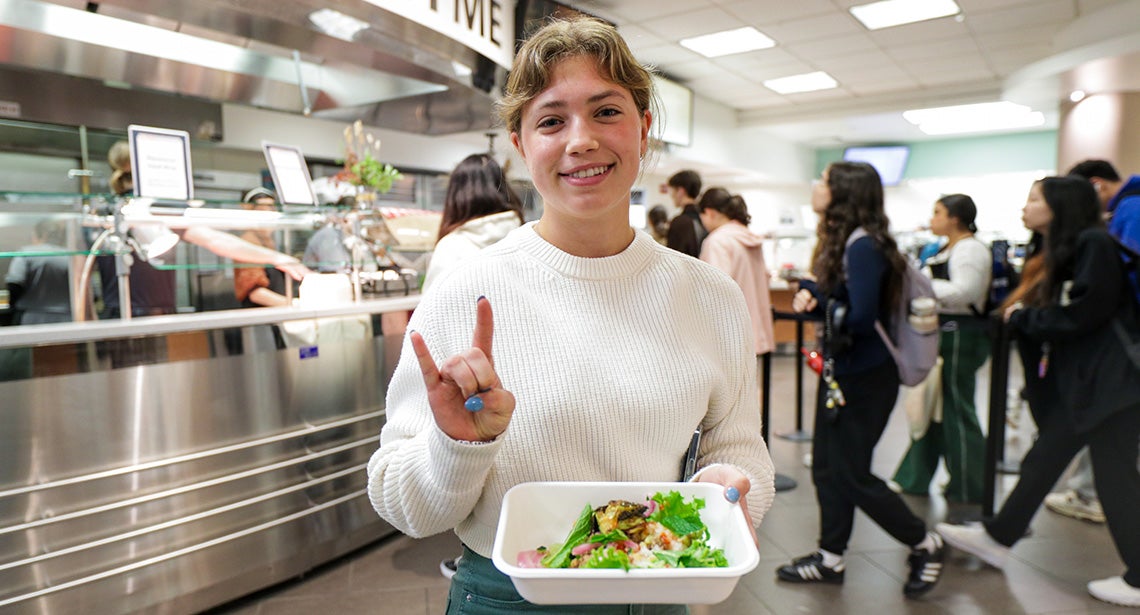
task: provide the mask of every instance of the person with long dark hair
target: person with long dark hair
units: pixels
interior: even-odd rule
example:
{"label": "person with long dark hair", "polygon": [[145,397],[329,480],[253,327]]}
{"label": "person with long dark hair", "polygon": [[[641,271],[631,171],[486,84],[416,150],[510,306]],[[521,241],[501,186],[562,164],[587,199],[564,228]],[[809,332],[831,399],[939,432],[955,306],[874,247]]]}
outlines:
{"label": "person with long dark hair", "polygon": [[1034,410],[1039,435],[1022,461],[1019,481],[996,516],[979,525],[937,525],[946,542],[1001,569],[1012,546],[1023,536],[1046,495],[1081,448],[1089,446],[1097,487],[1112,538],[1127,569],[1122,575],[1089,582],[1088,592],[1104,602],[1140,607],[1140,475],[1136,463],[1140,447],[1140,372],[1127,355],[1121,337],[1133,340],[1138,336],[1137,313],[1117,246],[1105,228],[1095,190],[1088,181],[1077,177],[1048,177],[1033,184],[1022,215],[1026,227],[1042,236],[1043,273],[1004,314],[1020,345],[1039,347],[1037,362],[1023,367],[1054,393],[1056,400]]}
{"label": "person with long dark hair", "polygon": [[[901,296],[906,262],[889,232],[881,180],[873,166],[860,162],[838,162],[831,164],[813,186],[811,206],[819,216],[818,239],[811,263],[815,280],[804,280],[793,299],[794,312],[813,312],[825,319],[823,345],[825,364],[817,398],[812,457],[812,476],[820,509],[819,549],[776,570],[779,580],[801,583],[843,583],[845,569],[844,554],[852,532],[857,507],[889,534],[910,548],[909,571],[903,590],[907,597],[921,596],[933,588],[941,576],[945,545],[885,482],[871,472],[872,456],[897,399],[900,380],[897,366],[875,328],[876,322],[884,324]],[[860,227],[867,233],[848,245],[849,237]]]}
{"label": "person with long dark hair", "polygon": [[502,168],[488,153],[468,155],[450,174],[438,237],[423,283],[424,292],[458,264],[468,260],[484,248],[499,241],[523,222],[519,199],[510,188]]}
{"label": "person with long dark hair", "polygon": [[931,233],[948,238],[938,253],[927,260],[923,272],[931,278],[938,305],[940,328],[939,351],[942,358],[941,377],[942,416],[940,421],[931,421],[925,433],[912,443],[896,471],[893,479],[905,494],[927,495],[940,460],[944,458],[950,480],[942,491],[948,501],[980,504],[983,491],[984,436],[981,429],[974,402],[977,372],[989,357],[991,345],[986,331],[987,321],[981,317],[989,291],[992,272],[991,249],[975,237],[977,208],[972,198],[964,194],[948,194],[936,201],[930,224]]}

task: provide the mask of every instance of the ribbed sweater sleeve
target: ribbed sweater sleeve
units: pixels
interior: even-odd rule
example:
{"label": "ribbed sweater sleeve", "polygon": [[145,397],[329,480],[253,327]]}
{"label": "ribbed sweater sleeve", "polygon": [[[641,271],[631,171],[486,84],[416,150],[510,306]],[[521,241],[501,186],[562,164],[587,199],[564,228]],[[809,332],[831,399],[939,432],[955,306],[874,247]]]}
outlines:
{"label": "ribbed sweater sleeve", "polygon": [[697,468],[730,463],[749,475],[752,485],[748,501],[754,522],[759,523],[774,499],[772,462],[761,438],[751,327],[742,294],[729,277],[712,267],[662,247],[641,231],[626,250],[612,257],[589,259],[572,256],[544,242],[528,224],[446,277],[418,307],[408,327],[421,333],[437,363],[470,346],[477,298],[486,295],[494,312],[493,360],[504,387],[516,396],[516,409],[509,428],[491,444],[454,442],[435,426],[417,363],[407,340],[387,393],[387,421],[381,433],[381,445],[368,464],[369,494],[377,513],[402,531],[416,538],[454,529],[465,545],[489,557],[504,493],[516,484],[532,481],[676,481],[679,477],[682,460],[694,427],[705,427]]}

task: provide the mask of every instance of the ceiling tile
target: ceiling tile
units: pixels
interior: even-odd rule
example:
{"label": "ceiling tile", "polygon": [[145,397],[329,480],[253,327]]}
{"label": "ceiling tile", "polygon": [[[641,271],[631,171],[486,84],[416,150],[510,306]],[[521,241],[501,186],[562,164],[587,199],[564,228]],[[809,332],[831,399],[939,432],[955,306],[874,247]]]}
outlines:
{"label": "ceiling tile", "polygon": [[702,56],[678,45],[662,45],[664,46],[651,47],[639,50],[634,50],[634,54],[640,62],[647,63],[667,72],[666,67],[676,64],[687,63],[706,60]]}
{"label": "ceiling tile", "polygon": [[912,74],[892,62],[868,67],[860,67],[840,68],[829,72],[835,79],[845,86],[853,84],[861,84],[869,82],[882,80],[886,81],[913,80]]}
{"label": "ceiling tile", "polygon": [[907,45],[921,44],[926,42],[965,37],[969,32],[964,23],[960,23],[952,18],[943,18],[941,19],[933,20],[878,30],[870,32],[870,37],[878,44],[882,46]]}
{"label": "ceiling tile", "polygon": [[979,50],[977,45],[970,37],[960,37],[951,39],[935,40],[925,44],[892,45],[888,54],[895,59],[912,62],[929,58],[941,58],[961,56],[979,56]]}
{"label": "ceiling tile", "polygon": [[683,13],[713,5],[712,0],[586,0],[565,3],[616,22],[620,25],[624,23],[638,23],[644,21],[647,15],[658,17]]}
{"label": "ceiling tile", "polygon": [[815,64],[818,68],[830,72],[839,71],[849,74],[860,71],[873,71],[884,66],[895,66],[894,60],[886,53],[877,49],[862,51],[857,51],[845,56],[818,60]]}
{"label": "ceiling tile", "polygon": [[923,72],[917,76],[919,83],[928,87],[970,83],[975,84],[981,89],[993,83],[994,73],[983,66],[954,71],[944,70]]}
{"label": "ceiling tile", "polygon": [[779,44],[789,44],[806,41],[810,41],[857,34],[864,32],[862,26],[852,17],[845,13],[838,12],[828,15],[804,19],[799,19],[765,26],[764,31]]}
{"label": "ceiling tile", "polygon": [[619,26],[618,30],[632,50],[636,51],[650,47],[657,47],[671,44],[673,41],[661,37],[637,25],[631,24]]}
{"label": "ceiling tile", "polygon": [[1053,51],[1051,45],[1042,43],[1017,47],[1010,47],[985,53],[989,64],[1000,76],[1005,77],[1027,66],[1050,56]]}
{"label": "ceiling tile", "polygon": [[831,101],[850,97],[850,93],[840,87],[833,89],[784,95],[791,101],[798,104],[810,102]]}
{"label": "ceiling tile", "polygon": [[859,52],[867,50],[878,49],[877,43],[864,33],[787,44],[782,47],[800,58],[810,60],[817,60],[843,57],[855,52]]}
{"label": "ceiling tile", "polygon": [[712,76],[731,76],[735,74],[706,60],[698,60],[700,61],[677,64],[668,66],[666,72],[677,79],[687,83],[700,79]]}
{"label": "ceiling tile", "polygon": [[1051,25],[1058,26],[1066,23],[1075,17],[1075,6],[1073,0],[1040,0],[1035,2],[1022,4],[986,13],[975,18],[967,18],[966,24],[971,32],[982,33],[1006,30],[1032,28]]}
{"label": "ceiling tile", "polygon": [[[773,73],[786,75],[812,71],[816,69],[783,50],[778,48],[774,48],[748,53],[722,57],[711,60],[717,65],[739,74],[756,76],[762,74],[766,75]],[[766,76],[762,79],[770,78]]]}
{"label": "ceiling tile", "polygon": [[[692,11],[677,15],[647,20],[643,17],[639,23],[647,30],[661,37],[671,41],[679,41],[686,38],[744,27],[744,22],[717,7],[711,7]],[[651,15],[658,15],[660,12],[650,12]]]}
{"label": "ceiling tile", "polygon": [[750,24],[760,27],[769,24],[834,13],[835,9],[833,4],[828,0],[808,0],[761,2],[754,0],[719,2],[722,8]]}
{"label": "ceiling tile", "polygon": [[1024,7],[1030,5],[1036,4],[1038,0],[956,0],[959,6],[962,10],[968,16],[1004,9],[1016,6]]}
{"label": "ceiling tile", "polygon": [[912,91],[920,87],[918,83],[913,79],[906,79],[904,80],[887,80],[871,81],[860,83],[845,84],[845,88],[851,91],[858,96],[864,96],[881,94],[891,92]]}

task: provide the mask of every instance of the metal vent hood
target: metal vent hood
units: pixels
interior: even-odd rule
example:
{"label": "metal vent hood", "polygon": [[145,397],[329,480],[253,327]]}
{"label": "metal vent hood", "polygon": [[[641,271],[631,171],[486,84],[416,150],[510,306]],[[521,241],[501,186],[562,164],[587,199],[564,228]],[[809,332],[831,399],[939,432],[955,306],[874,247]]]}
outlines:
{"label": "metal vent hood", "polygon": [[[20,74],[20,108],[0,107],[0,115],[72,125],[84,123],[107,129],[122,129],[138,115],[92,108],[126,97],[146,101],[139,105],[157,113],[192,114],[193,103],[235,103],[346,121],[361,119],[370,125],[423,134],[446,134],[486,129],[491,126],[493,95],[504,82],[506,71],[469,48],[427,28],[361,0],[112,0],[105,2],[3,0],[0,11],[0,80]],[[357,20],[359,31],[349,34],[321,30],[309,17],[321,8]],[[198,138],[221,139],[221,123],[206,118],[187,128]],[[28,87],[38,82],[55,83],[71,83],[65,102],[58,99],[61,88]],[[95,92],[106,87],[119,93],[112,95]],[[174,126],[174,116],[163,124]]]}

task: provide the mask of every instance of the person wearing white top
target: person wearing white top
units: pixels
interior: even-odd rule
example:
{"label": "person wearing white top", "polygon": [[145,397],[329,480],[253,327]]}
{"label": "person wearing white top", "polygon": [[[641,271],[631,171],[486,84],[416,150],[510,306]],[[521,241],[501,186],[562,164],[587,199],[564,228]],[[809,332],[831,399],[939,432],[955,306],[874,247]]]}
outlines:
{"label": "person wearing white top", "polygon": [[[738,503],[752,522],[758,524],[774,500],[774,468],[761,435],[750,322],[742,293],[728,276],[708,264],[665,248],[629,225],[630,191],[648,149],[653,81],[612,26],[590,17],[548,23],[526,42],[516,55],[499,113],[545,204],[540,221],[523,226],[454,270],[428,293],[414,313],[388,393],[380,447],[368,463],[369,499],[383,519],[415,538],[454,530],[464,544],[463,557],[451,582],[447,612],[477,615],[511,612],[597,614],[630,613],[630,605],[537,606],[525,601],[489,560],[504,493],[514,485],[532,481],[677,481],[694,428],[703,427],[693,480],[721,485],[726,501]],[[657,615],[687,613],[685,605],[643,605],[636,612]]]}
{"label": "person wearing white top", "polygon": [[949,238],[946,245],[928,260],[923,272],[931,277],[938,304],[941,326],[940,340],[942,401],[942,422],[932,421],[923,436],[912,443],[892,479],[905,493],[927,495],[941,457],[945,460],[950,479],[942,492],[948,501],[963,503],[978,503],[982,502],[984,471],[984,440],[974,403],[977,372],[989,356],[991,347],[986,330],[987,323],[982,314],[989,292],[992,273],[991,249],[975,237],[976,206],[968,195],[952,194],[941,197],[935,204],[930,226],[932,233]]}

